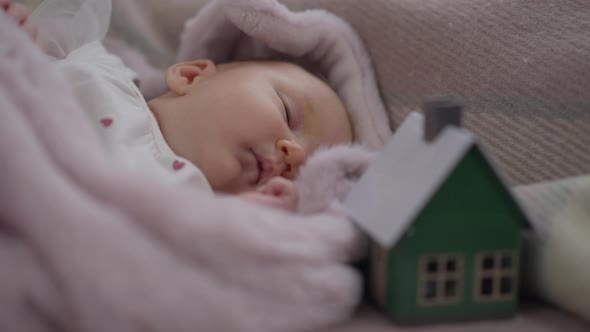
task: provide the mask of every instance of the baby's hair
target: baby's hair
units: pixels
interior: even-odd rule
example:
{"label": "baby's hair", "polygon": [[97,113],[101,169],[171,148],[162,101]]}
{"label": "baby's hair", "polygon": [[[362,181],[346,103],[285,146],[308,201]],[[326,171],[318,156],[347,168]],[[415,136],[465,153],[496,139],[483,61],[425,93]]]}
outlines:
{"label": "baby's hair", "polygon": [[[258,58],[251,61],[257,61],[281,62],[285,62],[293,64],[299,67],[310,74],[319,79],[335,90],[330,83],[326,75],[320,71],[317,65],[313,65],[310,61],[306,61],[301,59],[297,59],[290,56],[284,55],[278,53],[271,57]],[[226,64],[230,64],[230,62]]]}

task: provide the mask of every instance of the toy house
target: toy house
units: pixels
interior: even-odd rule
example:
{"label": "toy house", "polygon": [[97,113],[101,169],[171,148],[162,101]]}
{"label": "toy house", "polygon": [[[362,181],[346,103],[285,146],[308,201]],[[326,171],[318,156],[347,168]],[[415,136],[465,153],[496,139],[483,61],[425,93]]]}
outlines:
{"label": "toy house", "polygon": [[461,106],[451,100],[441,100],[427,104],[422,113],[411,113],[344,201],[354,220],[372,239],[368,276],[373,299],[385,313],[399,323],[410,324],[457,320],[507,317],[516,312],[518,302],[519,276],[523,228],[529,225],[525,214],[489,158],[478,144],[474,135],[460,127]]}

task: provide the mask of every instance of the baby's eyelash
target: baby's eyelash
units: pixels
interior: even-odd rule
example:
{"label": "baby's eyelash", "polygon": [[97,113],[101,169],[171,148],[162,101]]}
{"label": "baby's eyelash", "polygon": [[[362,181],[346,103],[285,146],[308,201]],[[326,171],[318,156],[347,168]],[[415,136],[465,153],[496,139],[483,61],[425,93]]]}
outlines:
{"label": "baby's eyelash", "polygon": [[285,111],[286,119],[288,125],[292,124],[291,123],[291,111],[287,105],[283,102],[284,107]]}
{"label": "baby's eyelash", "polygon": [[291,111],[289,108],[287,102],[286,104],[282,97],[280,97],[282,105],[283,105],[283,109],[285,113],[285,120],[290,127],[291,124]]}

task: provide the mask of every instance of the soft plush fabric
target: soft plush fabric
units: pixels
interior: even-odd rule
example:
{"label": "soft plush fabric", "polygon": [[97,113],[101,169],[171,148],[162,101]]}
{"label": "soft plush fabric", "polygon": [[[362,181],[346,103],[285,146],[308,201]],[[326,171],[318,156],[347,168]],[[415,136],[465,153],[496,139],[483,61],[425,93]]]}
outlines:
{"label": "soft plush fabric", "polygon": [[518,187],[515,190],[531,217],[535,232],[527,238],[525,250],[525,286],[530,294],[534,294],[590,321],[590,238],[590,176],[582,176]]}
{"label": "soft plush fabric", "polygon": [[324,213],[302,216],[251,204],[234,197],[214,197],[186,186],[175,185],[120,167],[111,161],[95,130],[65,82],[27,36],[0,12],[0,184],[0,321],[0,331],[125,331],[312,331],[348,318],[360,300],[361,281],[358,272],[350,265],[364,253],[364,239],[352,223],[340,214]]}
{"label": "soft plush fabric", "polygon": [[342,209],[340,202],[344,200],[354,184],[362,175],[374,158],[374,153],[369,151],[364,146],[349,146],[343,145],[317,151],[305,164],[297,178],[297,189],[300,197],[297,210],[300,213],[310,215],[328,210],[336,214],[346,215],[346,211]]}

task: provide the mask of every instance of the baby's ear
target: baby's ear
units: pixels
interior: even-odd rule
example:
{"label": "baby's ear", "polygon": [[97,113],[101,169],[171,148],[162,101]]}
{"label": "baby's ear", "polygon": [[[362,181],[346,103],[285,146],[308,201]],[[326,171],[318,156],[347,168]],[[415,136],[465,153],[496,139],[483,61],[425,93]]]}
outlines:
{"label": "baby's ear", "polygon": [[216,71],[216,65],[211,60],[205,59],[195,60],[187,62],[183,62],[175,64],[169,67],[166,73],[166,81],[169,89],[179,95],[186,95],[190,87],[201,79],[215,73]]}

